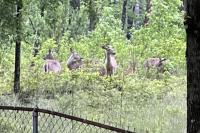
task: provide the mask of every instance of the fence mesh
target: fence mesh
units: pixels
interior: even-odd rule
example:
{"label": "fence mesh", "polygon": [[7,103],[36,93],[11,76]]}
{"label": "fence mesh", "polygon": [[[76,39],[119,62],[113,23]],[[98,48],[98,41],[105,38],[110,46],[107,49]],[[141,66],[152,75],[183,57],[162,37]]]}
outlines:
{"label": "fence mesh", "polygon": [[[127,132],[132,132],[121,129],[113,127],[99,123],[76,117],[68,115],[64,115],[64,114],[47,110],[40,110],[40,109],[36,111],[37,115],[38,123],[38,129],[39,133],[102,133]],[[3,108],[6,106],[1,106],[0,111],[0,133],[32,133],[33,131],[33,115],[33,111],[30,111],[34,108],[19,108],[11,107],[12,109],[6,108],[8,109]],[[68,117],[70,118],[65,118]]]}
{"label": "fence mesh", "polygon": [[3,133],[31,133],[32,131],[32,113],[30,112],[19,111],[7,110],[0,110],[0,132]]}

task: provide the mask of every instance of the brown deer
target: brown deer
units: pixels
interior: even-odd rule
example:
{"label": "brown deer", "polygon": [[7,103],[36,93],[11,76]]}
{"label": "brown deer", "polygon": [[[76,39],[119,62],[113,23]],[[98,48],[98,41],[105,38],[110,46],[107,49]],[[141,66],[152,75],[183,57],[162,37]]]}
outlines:
{"label": "brown deer", "polygon": [[151,58],[147,59],[144,63],[144,67],[147,69],[147,73],[148,72],[150,68],[158,69],[157,70],[157,72],[164,72],[164,66],[163,62],[167,59],[163,58]]}
{"label": "brown deer", "polygon": [[83,59],[74,49],[70,48],[70,51],[71,53],[67,61],[67,67],[70,69],[68,70],[72,70],[80,68],[83,64]]}
{"label": "brown deer", "polygon": [[49,48],[49,53],[43,58],[45,61],[44,68],[45,72],[47,72],[51,71],[57,73],[59,73],[61,70],[61,66],[59,62],[55,60],[52,54],[52,52]]}
{"label": "brown deer", "polygon": [[109,76],[113,75],[116,71],[117,67],[117,63],[115,58],[115,54],[116,54],[112,48],[110,48],[112,47],[108,45],[104,45],[103,47],[102,45],[102,49],[105,49],[105,56],[106,70],[107,76]]}
{"label": "brown deer", "polygon": [[136,68],[137,62],[135,61],[130,61],[128,65],[124,71],[124,75],[133,75],[136,70]]}

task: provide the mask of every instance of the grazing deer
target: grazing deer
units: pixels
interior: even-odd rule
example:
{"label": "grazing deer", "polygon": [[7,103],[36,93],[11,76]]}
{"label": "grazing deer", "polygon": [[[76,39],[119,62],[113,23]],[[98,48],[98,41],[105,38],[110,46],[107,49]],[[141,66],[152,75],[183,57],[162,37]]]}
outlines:
{"label": "grazing deer", "polygon": [[135,70],[136,72],[136,68],[137,62],[136,61],[133,61],[129,62],[129,63],[127,67],[124,72],[124,75],[130,75],[134,74]]}
{"label": "grazing deer", "polygon": [[54,59],[54,58],[50,49],[49,48],[49,52],[44,58],[45,62],[44,67],[45,72],[47,72],[51,71],[57,73],[59,73],[61,70],[61,66],[59,62],[55,60]]}
{"label": "grazing deer", "polygon": [[83,64],[82,58],[83,59],[74,49],[70,48],[71,55],[69,57],[67,61],[67,66],[69,69],[70,70],[76,69],[80,68]]}
{"label": "grazing deer", "polygon": [[103,45],[105,46],[101,46],[103,47],[101,48],[106,50],[105,55],[106,70],[107,76],[109,76],[113,75],[116,71],[117,67],[117,63],[115,58],[115,54],[116,54],[112,48],[110,47],[112,46],[107,45]]}
{"label": "grazing deer", "polygon": [[163,72],[164,70],[164,66],[163,62],[167,59],[163,58],[151,58],[147,59],[144,63],[144,67],[147,69],[147,73],[148,72],[150,68],[154,68],[157,69],[157,72]]}

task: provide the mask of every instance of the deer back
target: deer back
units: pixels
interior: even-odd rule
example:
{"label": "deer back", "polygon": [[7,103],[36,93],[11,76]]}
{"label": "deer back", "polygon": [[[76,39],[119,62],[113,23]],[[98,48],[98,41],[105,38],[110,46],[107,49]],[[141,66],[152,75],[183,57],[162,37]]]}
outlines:
{"label": "deer back", "polygon": [[155,68],[159,71],[162,71],[164,67],[163,61],[167,60],[163,58],[150,58],[146,60],[144,64],[144,65],[147,69],[151,68]]}
{"label": "deer back", "polygon": [[51,71],[57,73],[59,73],[61,70],[61,66],[59,62],[55,60],[49,60],[49,59],[45,61],[44,68],[45,72],[47,72]]}
{"label": "deer back", "polygon": [[146,60],[144,64],[145,67],[155,67],[159,66],[160,60],[159,58],[150,58]]}

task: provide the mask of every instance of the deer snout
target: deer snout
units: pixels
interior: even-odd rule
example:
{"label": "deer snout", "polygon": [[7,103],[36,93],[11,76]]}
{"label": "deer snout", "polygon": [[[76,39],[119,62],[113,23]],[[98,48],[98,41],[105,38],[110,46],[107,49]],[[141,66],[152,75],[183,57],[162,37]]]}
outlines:
{"label": "deer snout", "polygon": [[107,49],[108,48],[104,45],[100,47],[103,49]]}
{"label": "deer snout", "polygon": [[112,52],[113,55],[116,55],[116,52]]}

